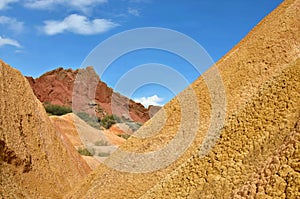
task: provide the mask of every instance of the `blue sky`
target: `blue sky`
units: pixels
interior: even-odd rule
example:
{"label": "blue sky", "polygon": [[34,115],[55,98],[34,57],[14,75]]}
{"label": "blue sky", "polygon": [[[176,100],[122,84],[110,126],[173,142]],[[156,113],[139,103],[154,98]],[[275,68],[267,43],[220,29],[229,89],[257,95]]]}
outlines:
{"label": "blue sky", "polygon": [[[177,0],[78,0],[71,1],[64,0],[0,0],[0,58],[15,68],[19,70],[25,75],[37,77],[46,72],[61,66],[74,69],[79,68],[91,51],[99,44],[114,35],[134,28],[155,27],[168,28],[184,34],[198,42],[208,53],[214,61],[218,60],[244,37],[255,25],[282,2],[281,0]],[[145,104],[164,104],[187,85],[195,80],[200,74],[185,60],[171,53],[153,49],[146,49],[141,51],[132,52],[118,58],[100,78],[112,87],[117,87],[118,91]],[[171,78],[172,74],[163,74],[166,80],[173,81],[173,86],[160,84],[156,82],[143,85],[137,85],[134,93],[119,89],[117,84],[121,77],[137,66],[150,63],[158,63],[157,68],[167,66],[180,74],[186,79],[187,83],[182,85],[176,85],[177,81]],[[209,66],[204,65],[200,73],[206,70]],[[149,77],[155,73],[143,74]]]}

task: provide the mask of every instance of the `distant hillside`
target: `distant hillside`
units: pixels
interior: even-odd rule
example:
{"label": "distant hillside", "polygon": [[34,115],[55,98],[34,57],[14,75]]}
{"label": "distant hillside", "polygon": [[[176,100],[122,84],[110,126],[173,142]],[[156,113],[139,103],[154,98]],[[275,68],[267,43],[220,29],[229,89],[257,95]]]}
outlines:
{"label": "distant hillside", "polygon": [[[92,165],[98,165],[110,155],[119,145],[123,144],[126,140],[120,136],[117,136],[122,134],[127,133],[119,129],[119,131],[115,133],[116,125],[115,125],[110,129],[101,130],[93,128],[88,124],[73,113],[71,113],[61,116],[50,116],[50,119],[57,131],[59,132],[68,138],[72,144],[76,149],[87,149],[91,153],[89,158],[86,160],[86,156],[82,156],[87,162],[93,170],[96,167]],[[94,156],[93,158],[90,156]]]}
{"label": "distant hillside", "polygon": [[[157,112],[157,107],[150,107],[147,109],[141,104],[127,98],[115,92],[99,79],[92,67],[89,67],[85,69],[78,69],[76,70],[59,68],[44,74],[38,78],[26,77],[28,80],[35,94],[40,101],[44,103],[49,103],[57,105],[62,105],[72,107],[72,102],[74,83],[79,74],[89,73],[89,78],[84,79],[87,81],[83,84],[82,93],[79,95],[84,95],[89,85],[87,84],[93,84],[95,80],[97,83],[96,89],[92,100],[79,102],[81,107],[85,109],[84,111],[91,112],[91,107],[97,114],[101,118],[112,113],[120,117],[127,117],[136,122],[143,123],[150,119],[154,112]],[[112,95],[114,100],[113,109],[112,108]],[[89,96],[89,93],[85,94]],[[88,104],[92,102],[92,105]],[[129,109],[129,115],[127,114]]]}

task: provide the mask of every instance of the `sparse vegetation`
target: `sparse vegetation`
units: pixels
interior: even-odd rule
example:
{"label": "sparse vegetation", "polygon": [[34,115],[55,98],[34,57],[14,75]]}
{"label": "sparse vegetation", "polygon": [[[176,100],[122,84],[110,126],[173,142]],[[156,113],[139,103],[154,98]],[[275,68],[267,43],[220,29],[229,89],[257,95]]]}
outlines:
{"label": "sparse vegetation", "polygon": [[97,104],[96,112],[100,114],[101,115],[105,115],[106,113],[106,111],[102,109],[100,105]]}
{"label": "sparse vegetation", "polygon": [[99,152],[98,155],[100,157],[108,157],[110,154],[111,153],[105,152]]}
{"label": "sparse vegetation", "polygon": [[88,113],[84,112],[79,112],[75,114],[91,126],[97,129],[101,129],[100,128],[99,118],[92,116],[91,117]]}
{"label": "sparse vegetation", "polygon": [[103,140],[98,140],[100,141],[96,141],[94,144],[97,146],[109,146],[109,143],[107,141]]}
{"label": "sparse vegetation", "polygon": [[113,124],[120,123],[121,121],[121,120],[118,116],[112,115],[107,115],[109,116],[105,116],[102,120],[101,118],[100,125],[107,129],[109,129]]}
{"label": "sparse vegetation", "polygon": [[55,105],[48,103],[44,103],[44,106],[47,113],[51,115],[59,115],[57,116],[63,115],[69,113],[73,112],[72,111],[72,109],[70,107]]}
{"label": "sparse vegetation", "polygon": [[89,150],[86,148],[78,148],[78,150],[77,150],[81,155],[88,156],[93,156],[95,153],[93,149]]}
{"label": "sparse vegetation", "polygon": [[[142,124],[129,120],[130,119],[121,118],[115,115],[108,115],[104,117],[101,119],[97,117],[89,115],[88,113],[84,112],[79,112],[75,114],[91,126],[97,129],[100,129],[101,126],[105,128],[106,129],[108,129],[113,125],[117,123],[125,123],[130,128],[134,131],[138,130],[142,125]],[[129,137],[127,136],[126,136],[124,137]]]}
{"label": "sparse vegetation", "polygon": [[129,134],[119,134],[118,136],[122,138],[127,140],[130,136]]}

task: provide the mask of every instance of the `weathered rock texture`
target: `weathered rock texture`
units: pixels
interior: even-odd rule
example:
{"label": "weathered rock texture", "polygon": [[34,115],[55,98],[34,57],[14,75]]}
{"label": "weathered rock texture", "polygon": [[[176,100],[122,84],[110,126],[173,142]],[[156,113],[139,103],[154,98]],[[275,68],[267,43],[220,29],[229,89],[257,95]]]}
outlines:
{"label": "weathered rock texture", "polygon": [[41,103],[37,99],[33,93],[28,81],[16,70],[7,65],[0,60],[0,159],[0,198],[60,198],[69,191],[91,171],[86,163],[70,143],[66,137],[55,130]]}
{"label": "weathered rock texture", "polygon": [[[183,155],[170,165],[157,171],[146,173],[130,173],[122,172],[103,166],[98,167],[85,181],[68,194],[67,198],[203,198],[255,198],[297,198],[299,193],[299,139],[300,87],[299,83],[300,69],[299,61],[300,53],[300,25],[299,21],[300,11],[300,0],[286,0],[261,22],[232,50],[191,85],[197,96],[198,101],[200,124],[196,126],[189,122],[185,132],[189,133],[194,128],[198,128],[196,136],[193,142]],[[157,150],[164,147],[175,137],[182,122],[181,110],[185,107],[193,106],[188,100],[182,104],[178,102],[185,98],[186,90],[169,103],[165,105],[163,110],[167,121],[161,121],[165,118],[159,113],[138,130],[138,134],[152,134],[153,136],[146,139],[131,138],[120,148],[128,151],[142,153]],[[212,81],[217,68],[222,78],[226,96],[226,114],[224,127],[213,131],[221,137],[209,153],[203,157],[199,157],[199,151],[210,127],[210,117],[213,110],[211,109],[215,91],[209,90],[206,83]],[[116,165],[122,162],[117,155],[113,155],[108,159]],[[114,191],[117,186],[119,191]],[[162,124],[162,128],[157,127]]]}
{"label": "weathered rock texture", "polygon": [[300,123],[300,58],[295,64],[287,68],[279,75],[268,81],[258,93],[251,100],[247,102],[245,108],[230,117],[221,133],[221,138],[211,152],[205,158],[200,158],[197,154],[193,156],[177,170],[173,172],[165,179],[145,194],[142,198],[185,198],[189,196],[189,198],[283,198],[300,198],[300,131],[299,127]]}
{"label": "weathered rock texture", "polygon": [[[74,83],[79,76],[85,76],[81,74],[85,74],[87,78],[80,84],[80,91],[87,91],[89,86],[95,84],[95,92],[92,93],[92,99],[88,99],[91,101],[81,101],[85,104],[78,104],[82,107],[92,108],[88,104],[92,102],[98,104],[98,106],[96,110],[99,117],[102,117],[108,114],[114,114],[120,117],[129,112],[128,116],[134,121],[143,123],[150,119],[153,114],[152,112],[157,112],[157,107],[151,111],[147,109],[141,104],[127,98],[115,92],[99,79],[92,67],[87,67],[87,69],[81,69],[75,70],[59,68],[52,71],[48,72],[36,79],[31,77],[27,77],[28,80],[34,92],[38,99],[42,102],[48,102],[52,104],[61,105],[72,107],[72,103]],[[83,98],[84,92],[81,92],[79,97]],[[114,101],[113,106],[114,110],[112,110],[112,96]],[[87,97],[91,98],[90,96]]]}

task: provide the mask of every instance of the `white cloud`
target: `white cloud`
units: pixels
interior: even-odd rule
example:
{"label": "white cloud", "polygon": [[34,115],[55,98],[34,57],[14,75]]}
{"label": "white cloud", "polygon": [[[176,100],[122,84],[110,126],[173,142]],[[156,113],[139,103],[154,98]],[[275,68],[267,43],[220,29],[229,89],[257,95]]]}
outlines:
{"label": "white cloud", "polygon": [[60,6],[71,7],[80,10],[85,11],[90,9],[98,4],[102,4],[107,2],[107,0],[29,0],[25,2],[25,7],[33,9],[40,9],[44,10],[47,9],[51,9],[56,6]]}
{"label": "white cloud", "polygon": [[140,13],[137,9],[129,8],[128,9],[128,13],[135,16],[139,16],[140,14]]}
{"label": "white cloud", "polygon": [[10,45],[13,46],[20,48],[21,48],[21,46],[18,41],[8,38],[4,38],[0,36],[0,48],[6,45]]}
{"label": "white cloud", "polygon": [[18,0],[0,0],[0,10],[7,8],[10,3],[18,2]]}
{"label": "white cloud", "polygon": [[147,97],[143,97],[134,99],[134,101],[138,102],[142,104],[146,107],[148,107],[150,105],[161,106],[161,104],[160,104],[164,99],[157,96],[158,95],[152,95],[154,96]]}
{"label": "white cloud", "polygon": [[63,33],[67,31],[70,32],[77,34],[88,35],[97,34],[105,32],[119,25],[106,19],[99,19],[89,20],[87,17],[76,14],[72,14],[65,18],[65,19],[61,21],[57,21],[53,20],[45,21],[45,25],[43,28],[43,32],[47,34],[48,35],[53,35]]}
{"label": "white cloud", "polygon": [[15,18],[11,18],[6,16],[0,16],[0,25],[7,25],[8,28],[18,33],[22,32],[24,29],[24,23],[16,20]]}

